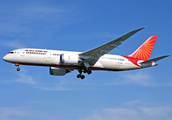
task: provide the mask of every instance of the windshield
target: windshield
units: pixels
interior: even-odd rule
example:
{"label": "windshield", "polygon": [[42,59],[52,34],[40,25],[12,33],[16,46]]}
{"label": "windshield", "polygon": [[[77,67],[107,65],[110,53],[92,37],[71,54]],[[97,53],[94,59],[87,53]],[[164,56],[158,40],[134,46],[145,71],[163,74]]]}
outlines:
{"label": "windshield", "polygon": [[9,54],[13,54],[15,52],[11,51],[13,52],[9,52]]}

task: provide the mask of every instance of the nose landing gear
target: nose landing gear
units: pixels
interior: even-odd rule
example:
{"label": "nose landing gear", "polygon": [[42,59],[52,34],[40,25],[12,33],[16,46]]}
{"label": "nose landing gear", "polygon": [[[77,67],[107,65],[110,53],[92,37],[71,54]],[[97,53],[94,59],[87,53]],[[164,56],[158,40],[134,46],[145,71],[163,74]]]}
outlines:
{"label": "nose landing gear", "polygon": [[19,67],[17,69],[17,71],[20,71],[20,67],[18,66],[21,64],[15,63],[15,66]]}

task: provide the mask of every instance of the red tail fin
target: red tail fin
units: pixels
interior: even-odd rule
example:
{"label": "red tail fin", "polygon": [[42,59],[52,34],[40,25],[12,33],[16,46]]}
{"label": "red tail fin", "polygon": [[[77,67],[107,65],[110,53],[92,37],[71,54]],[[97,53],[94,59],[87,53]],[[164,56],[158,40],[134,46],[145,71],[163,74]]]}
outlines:
{"label": "red tail fin", "polygon": [[130,55],[131,57],[140,59],[141,60],[147,61],[148,60],[150,56],[155,43],[158,36],[151,36],[148,40],[141,45],[134,53]]}

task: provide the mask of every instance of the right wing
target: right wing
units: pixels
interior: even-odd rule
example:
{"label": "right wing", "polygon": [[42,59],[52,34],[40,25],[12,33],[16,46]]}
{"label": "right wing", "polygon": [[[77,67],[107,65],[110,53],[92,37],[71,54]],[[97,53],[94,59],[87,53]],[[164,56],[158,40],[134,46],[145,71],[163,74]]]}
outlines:
{"label": "right wing", "polygon": [[118,38],[107,43],[103,45],[93,49],[86,52],[84,52],[80,54],[79,55],[81,59],[82,59],[85,66],[85,67],[89,68],[88,67],[92,66],[97,62],[99,58],[113,49],[117,47],[124,41],[134,34],[141,30],[145,28],[146,27],[142,27],[142,28],[132,31]]}

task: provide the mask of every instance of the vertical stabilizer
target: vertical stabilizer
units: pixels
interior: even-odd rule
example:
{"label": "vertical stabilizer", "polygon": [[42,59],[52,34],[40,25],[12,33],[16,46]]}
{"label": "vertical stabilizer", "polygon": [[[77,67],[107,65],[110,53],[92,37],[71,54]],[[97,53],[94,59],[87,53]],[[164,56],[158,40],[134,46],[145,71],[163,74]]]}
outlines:
{"label": "vertical stabilizer", "polygon": [[142,60],[147,61],[148,60],[150,56],[155,43],[158,36],[151,36],[148,40],[143,43],[135,52],[130,55],[130,57],[136,58]]}

